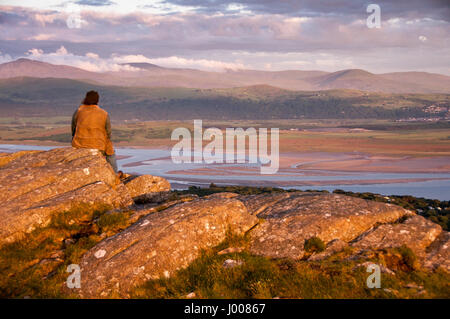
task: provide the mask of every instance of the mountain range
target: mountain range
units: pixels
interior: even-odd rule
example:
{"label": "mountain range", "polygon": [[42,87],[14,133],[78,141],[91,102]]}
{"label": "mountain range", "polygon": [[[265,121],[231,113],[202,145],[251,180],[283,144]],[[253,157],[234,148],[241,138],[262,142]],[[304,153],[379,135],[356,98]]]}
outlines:
{"label": "mountain range", "polygon": [[293,91],[266,85],[259,85],[231,88],[209,89],[198,89],[174,87],[133,87],[102,85],[82,80],[55,78],[17,77],[13,78],[0,79],[0,113],[4,118],[29,117],[70,116],[79,105],[86,92],[90,90],[97,90],[100,94],[100,106],[106,109],[114,120],[164,120],[213,119],[220,120],[243,119],[253,120],[258,119],[336,118],[374,118],[397,119],[412,117],[445,117],[450,107],[450,94],[400,94],[373,92],[346,89],[317,91]]}
{"label": "mountain range", "polygon": [[445,75],[422,72],[401,72],[378,74],[359,69],[351,69],[333,72],[293,70],[279,71],[235,70],[227,70],[223,72],[216,72],[179,68],[167,68],[148,63],[127,63],[136,71],[93,72],[66,65],[56,65],[44,62],[22,58],[15,61],[0,64],[0,79],[19,77],[50,78],[60,78],[78,80],[99,85],[109,85],[127,87],[172,87],[206,89],[213,89],[230,88],[261,85],[268,85],[288,90],[303,91],[315,91],[337,89],[351,89],[372,92],[397,93],[450,93],[450,77]]}
{"label": "mountain range", "polygon": [[248,70],[217,72],[209,72],[191,69],[166,68],[146,63],[129,63],[131,71],[111,72],[92,72],[66,65],[57,65],[26,59],[21,59],[0,65],[0,113],[7,118],[26,117],[71,116],[80,103],[86,91],[97,90],[100,94],[100,105],[108,110],[114,120],[182,120],[199,118],[221,120],[246,119],[347,118],[374,118],[395,119],[431,117],[448,118],[450,110],[450,76],[426,73],[393,73],[377,75],[363,70],[347,70],[331,73],[319,71],[283,71],[275,72]]}

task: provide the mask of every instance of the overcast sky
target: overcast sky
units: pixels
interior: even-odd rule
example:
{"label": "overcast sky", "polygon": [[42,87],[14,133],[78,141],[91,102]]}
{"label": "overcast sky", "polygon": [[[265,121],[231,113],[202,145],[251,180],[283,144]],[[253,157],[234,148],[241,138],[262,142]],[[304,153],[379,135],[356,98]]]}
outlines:
{"label": "overcast sky", "polygon": [[[123,62],[147,62],[169,67],[180,67],[219,71],[233,69],[283,70],[289,69],[334,71],[352,68],[360,68],[376,73],[404,71],[425,71],[450,75],[450,6],[448,0],[394,0],[390,1],[338,0],[331,1],[313,0],[250,0],[238,1],[210,0],[159,0],[151,1],[129,0],[68,0],[64,1],[48,0],[0,0],[0,63],[23,57],[59,64],[66,64],[94,71],[121,70]],[[368,28],[366,22],[368,15],[366,8],[372,2],[381,7],[381,28]]]}

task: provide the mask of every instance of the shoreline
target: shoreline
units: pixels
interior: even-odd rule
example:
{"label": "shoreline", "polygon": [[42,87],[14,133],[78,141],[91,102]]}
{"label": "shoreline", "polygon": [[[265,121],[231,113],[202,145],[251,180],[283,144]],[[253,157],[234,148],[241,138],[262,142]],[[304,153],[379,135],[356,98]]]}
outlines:
{"label": "shoreline", "polygon": [[[442,200],[449,200],[450,168],[449,170],[450,157],[437,157],[417,158],[410,156],[395,157],[386,155],[342,152],[338,153],[318,152],[296,152],[280,153],[280,170],[274,175],[261,175],[259,166],[250,166],[246,164],[189,164],[185,166],[173,163],[167,149],[142,147],[116,147],[119,167],[126,173],[139,175],[146,174],[164,177],[174,184],[174,188],[181,189],[196,185],[206,186],[210,184],[263,187],[294,188],[351,189],[363,192],[384,193],[388,195],[403,193],[418,197],[435,198]],[[5,151],[9,153],[25,149],[44,149],[61,146],[70,148],[68,144],[60,145],[0,144],[0,152]],[[118,151],[129,149],[129,152]],[[428,174],[424,176],[419,174]]]}
{"label": "shoreline", "polygon": [[323,181],[302,181],[298,180],[294,181],[271,181],[265,180],[257,181],[253,181],[251,186],[248,181],[225,179],[217,179],[211,178],[211,181],[208,182],[204,179],[188,177],[186,178],[167,176],[165,177],[171,180],[181,182],[187,182],[205,184],[213,183],[216,184],[228,184],[262,187],[294,187],[317,186],[336,186],[343,185],[347,186],[366,185],[388,184],[411,183],[434,181],[445,181],[450,180],[450,178],[422,178],[400,179],[381,179],[343,180],[335,179],[337,180]]}
{"label": "shoreline", "polygon": [[[416,157],[411,155],[399,156],[375,154],[364,152],[335,152],[311,151],[305,152],[291,151],[289,152],[280,152],[279,167],[279,171],[276,175],[282,173],[283,175],[290,174],[301,174],[305,176],[318,175],[322,175],[333,176],[340,173],[382,173],[429,174],[450,173],[450,156],[442,155]],[[252,175],[259,176],[259,167],[249,167],[245,164],[236,166],[231,166],[227,163],[221,163],[209,164],[203,163],[203,165],[210,165],[210,167],[206,167],[187,169],[171,170],[166,173],[170,174],[191,175],[242,175],[243,171],[250,176]],[[39,143],[3,144],[0,142],[0,152],[10,152],[10,149],[2,148],[1,145],[48,147],[71,147],[66,143]],[[170,156],[164,156],[162,157],[145,159],[123,164],[123,167],[130,168],[149,165],[153,161],[170,161]],[[132,146],[116,145],[115,150],[127,149],[140,150],[158,150],[165,151],[169,150],[169,146],[161,147]],[[132,157],[131,155],[117,155],[118,161]]]}

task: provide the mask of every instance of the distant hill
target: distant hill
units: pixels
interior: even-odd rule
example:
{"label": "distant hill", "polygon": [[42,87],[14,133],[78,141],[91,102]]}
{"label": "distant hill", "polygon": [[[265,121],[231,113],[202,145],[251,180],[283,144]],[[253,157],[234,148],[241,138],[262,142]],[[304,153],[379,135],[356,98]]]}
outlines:
{"label": "distant hill", "polygon": [[261,85],[268,85],[290,90],[303,90],[314,91],[334,89],[352,89],[373,92],[396,93],[450,93],[450,76],[421,72],[402,72],[379,74],[375,74],[359,69],[352,69],[335,72],[309,71],[297,70],[275,71],[240,70],[228,70],[224,72],[210,72],[193,69],[167,68],[148,63],[129,63],[125,64],[137,69],[136,71],[125,71],[100,73],[86,71],[78,68],[62,65],[56,65],[22,58],[16,61],[0,64],[0,78],[27,77],[35,77],[44,78],[49,77],[82,80],[101,85],[112,85],[130,87],[179,87],[205,89],[228,88]]}
{"label": "distant hill", "polygon": [[105,76],[101,74],[84,70],[79,68],[63,65],[58,65],[22,58],[15,61],[0,64],[0,79],[19,77],[25,77],[46,78],[50,77],[57,78],[79,79],[86,80],[100,80]]}
{"label": "distant hill", "polygon": [[[387,118],[392,119],[409,117],[442,116],[450,109],[450,94],[404,94],[374,93],[347,89],[316,91],[293,91],[266,85],[259,85],[243,87],[216,89],[164,88],[147,88],[100,85],[78,80],[66,79],[18,77],[0,80],[0,111],[3,117],[52,116],[70,116],[79,105],[86,91],[94,89],[100,92],[100,105],[109,111],[113,119],[120,120],[130,119],[149,120],[180,120],[201,118],[222,120],[235,119],[284,119],[307,118]],[[442,106],[437,113],[426,113],[426,109],[432,106]]]}
{"label": "distant hill", "polygon": [[120,65],[126,65],[143,70],[152,70],[156,68],[161,68],[161,67],[154,64],[148,63],[123,63]]}
{"label": "distant hill", "polygon": [[400,91],[400,89],[395,86],[399,83],[389,83],[393,81],[388,81],[376,75],[364,70],[356,69],[349,70],[345,70],[332,73],[317,77],[314,81],[315,85],[323,89],[355,89],[367,91],[376,91],[389,92]]}

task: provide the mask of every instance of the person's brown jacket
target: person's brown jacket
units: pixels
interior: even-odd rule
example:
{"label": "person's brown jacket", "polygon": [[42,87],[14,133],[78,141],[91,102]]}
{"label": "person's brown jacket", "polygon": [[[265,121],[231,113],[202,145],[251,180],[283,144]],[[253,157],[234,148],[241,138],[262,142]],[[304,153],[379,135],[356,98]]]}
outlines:
{"label": "person's brown jacket", "polygon": [[81,105],[72,117],[72,146],[76,148],[88,148],[97,149],[103,152],[107,155],[113,155],[114,151],[111,139],[111,125],[109,116],[107,112],[96,105]]}

